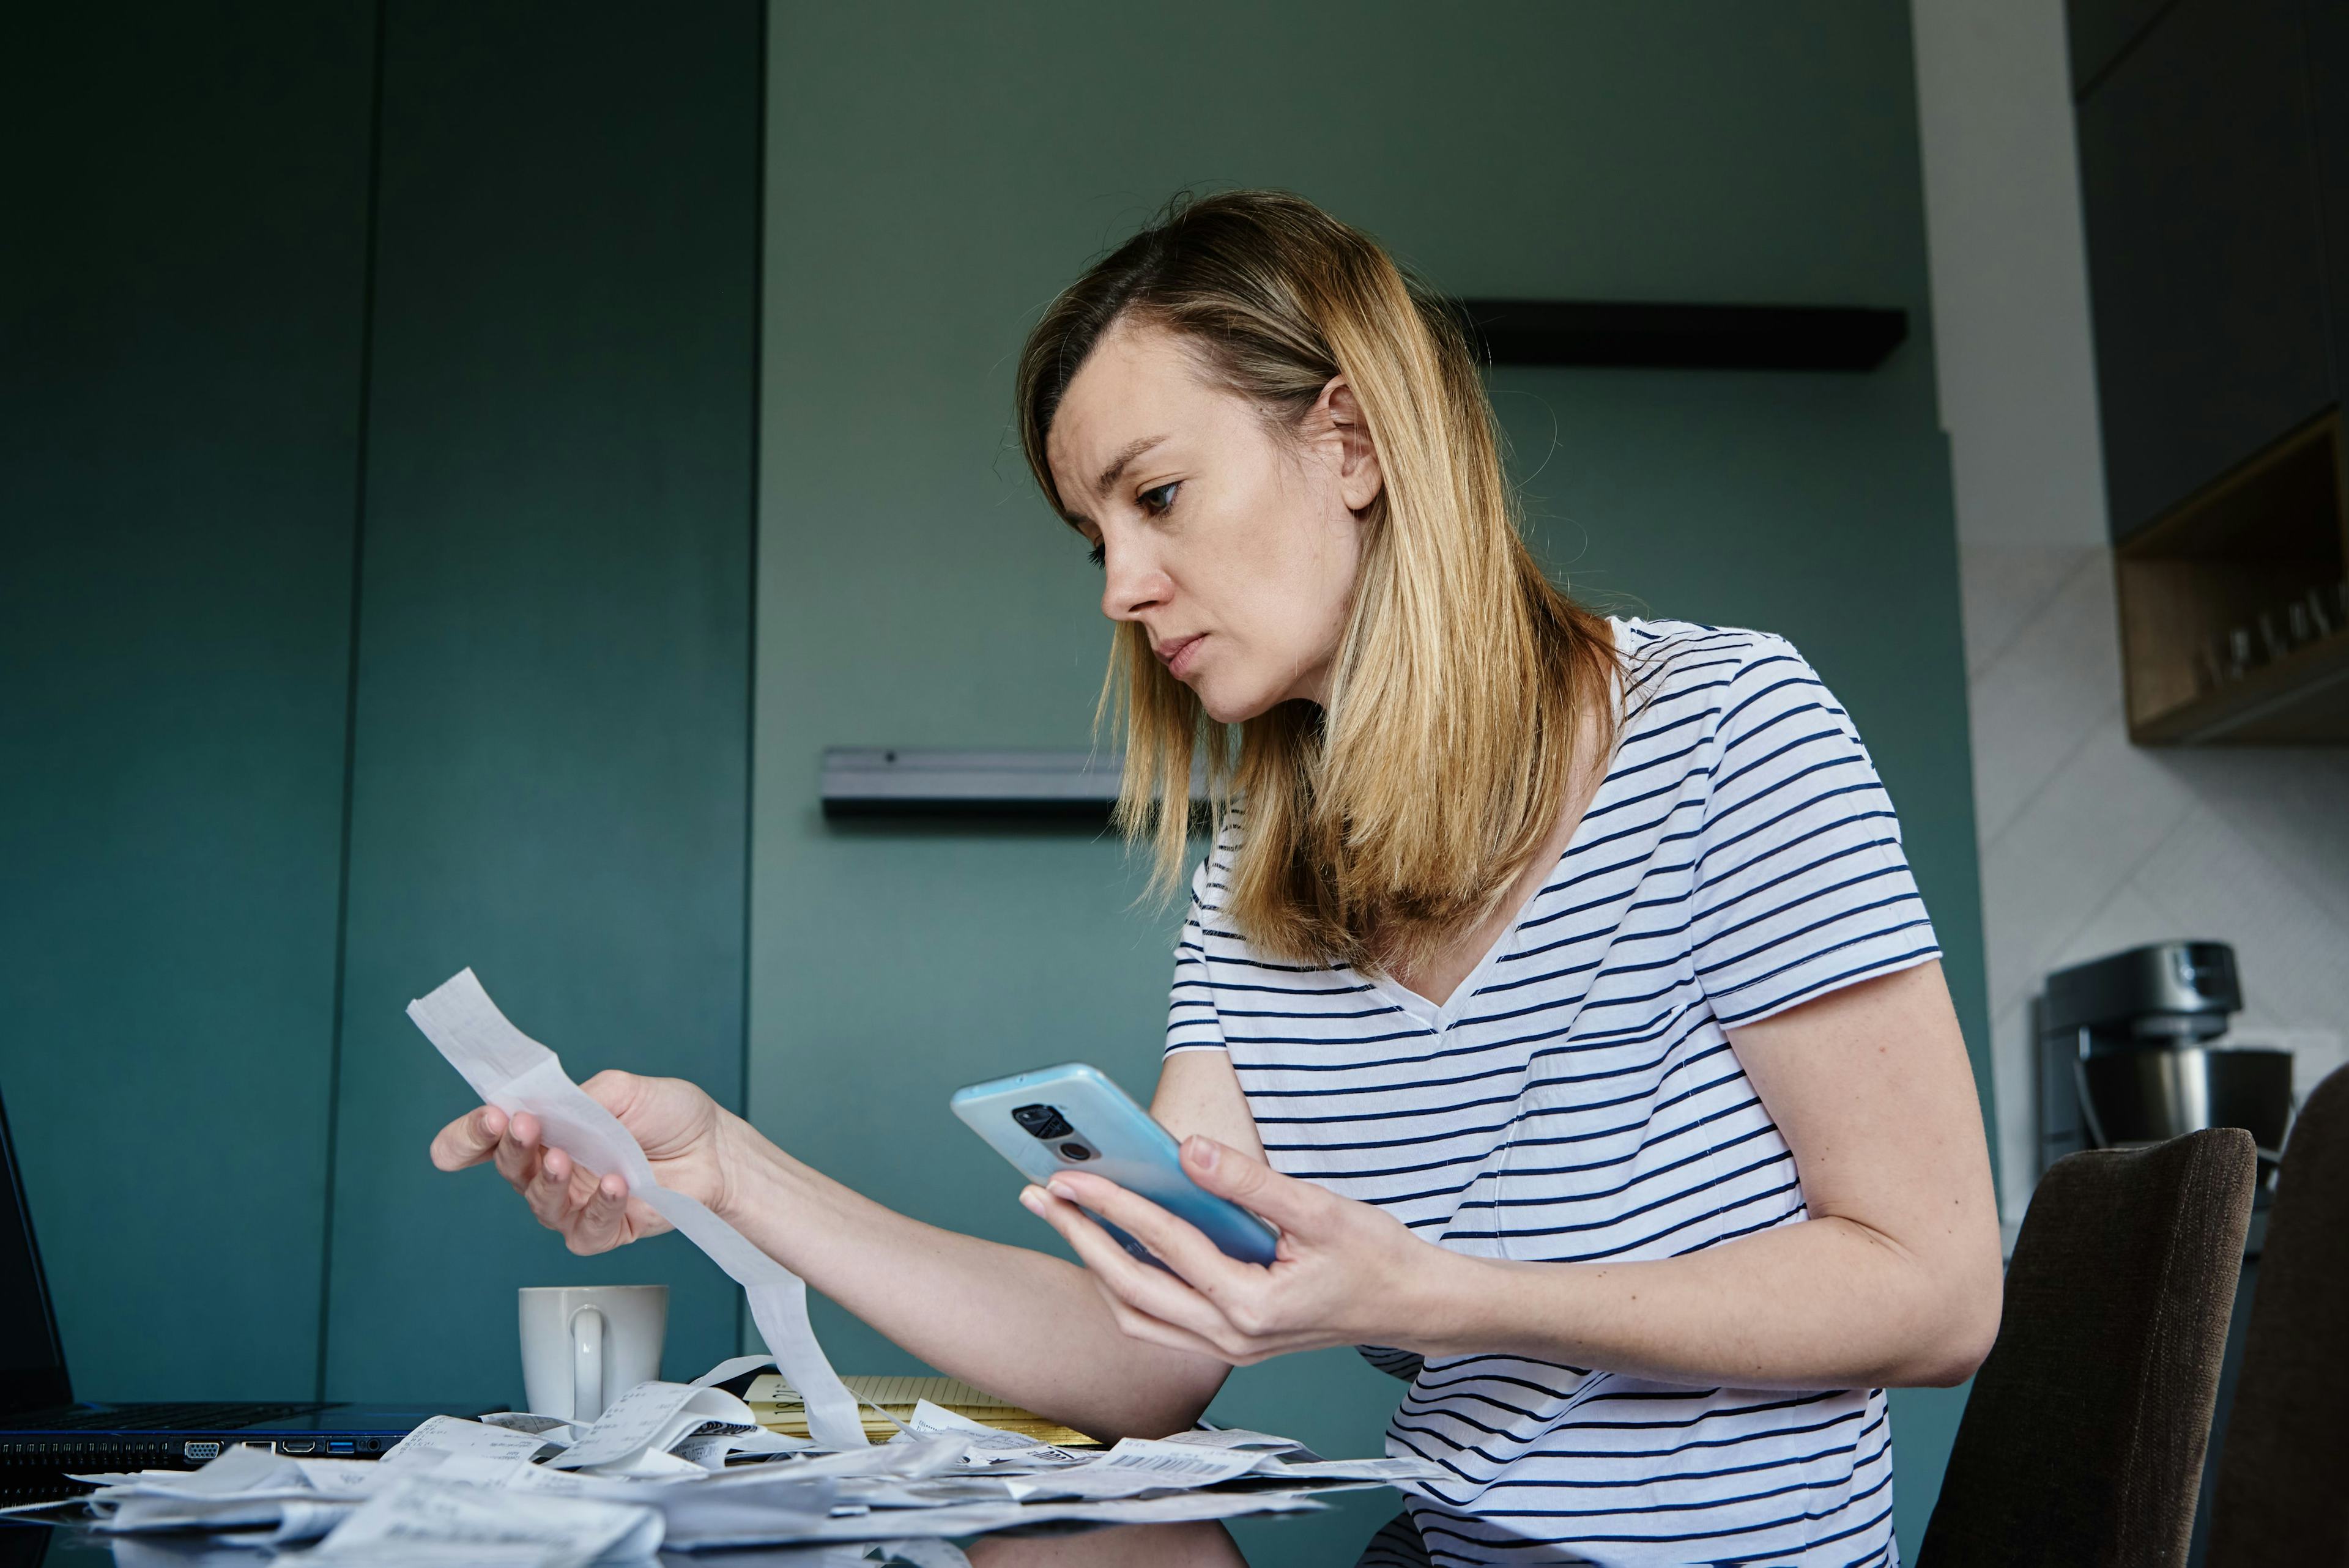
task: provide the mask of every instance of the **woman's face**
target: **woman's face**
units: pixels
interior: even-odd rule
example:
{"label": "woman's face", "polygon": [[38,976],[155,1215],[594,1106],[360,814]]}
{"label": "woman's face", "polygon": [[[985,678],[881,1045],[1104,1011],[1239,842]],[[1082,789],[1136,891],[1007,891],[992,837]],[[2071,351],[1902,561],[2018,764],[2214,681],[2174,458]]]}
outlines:
{"label": "woman's face", "polygon": [[1381,477],[1350,388],[1340,377],[1327,386],[1299,431],[1276,434],[1248,400],[1209,383],[1176,336],[1155,327],[1118,325],[1102,339],[1068,387],[1047,439],[1047,455],[1062,505],[1104,569],[1103,614],[1142,626],[1157,655],[1218,722],[1240,722],[1293,697],[1324,704],[1361,555],[1362,515],[1379,495]]}

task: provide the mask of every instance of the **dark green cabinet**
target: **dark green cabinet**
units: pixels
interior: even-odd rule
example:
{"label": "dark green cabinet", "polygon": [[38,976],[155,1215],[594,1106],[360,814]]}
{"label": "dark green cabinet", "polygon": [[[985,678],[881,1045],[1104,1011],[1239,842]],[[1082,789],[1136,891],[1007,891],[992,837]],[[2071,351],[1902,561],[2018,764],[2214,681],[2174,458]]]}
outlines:
{"label": "dark green cabinet", "polygon": [[403,1004],[466,964],[583,1075],[609,1064],[688,1075],[739,1104],[742,1076],[763,7],[755,0],[676,6],[431,0],[31,7],[0,46],[0,146],[11,201],[0,229],[0,1076],[80,1392],[109,1398],[517,1397],[512,1286],[588,1278],[670,1283],[672,1371],[698,1370],[737,1346],[737,1293],[682,1242],[574,1260],[483,1172],[444,1179],[425,1165],[425,1139],[469,1094],[401,1015]]}
{"label": "dark green cabinet", "polygon": [[[2110,517],[2116,538],[2126,538],[2318,414],[2339,397],[2327,317],[2349,297],[2328,299],[2319,215],[2319,185],[2301,0],[2179,0],[2136,41],[2077,106],[2079,150]],[[2075,0],[2075,37],[2080,17],[2101,7]]]}
{"label": "dark green cabinet", "polygon": [[78,1393],[112,1398],[302,1397],[316,1373],[358,444],[374,6],[318,4],[19,7],[0,49],[0,155],[10,196],[0,227],[0,1078]]}
{"label": "dark green cabinet", "polygon": [[425,1165],[420,1138],[470,1103],[470,1092],[403,1016],[404,1004],[469,965],[524,1030],[555,1047],[577,1078],[607,1066],[689,1078],[740,1108],[742,1077],[759,189],[760,17],[749,0],[655,10],[619,4],[397,0],[388,12],[351,825],[348,943],[326,1385],[330,1396],[378,1398],[431,1369],[434,1395],[517,1398],[513,1288],[540,1283],[667,1283],[671,1373],[693,1376],[737,1348],[739,1290],[677,1237],[597,1259],[574,1259],[487,1171],[447,1178]]}

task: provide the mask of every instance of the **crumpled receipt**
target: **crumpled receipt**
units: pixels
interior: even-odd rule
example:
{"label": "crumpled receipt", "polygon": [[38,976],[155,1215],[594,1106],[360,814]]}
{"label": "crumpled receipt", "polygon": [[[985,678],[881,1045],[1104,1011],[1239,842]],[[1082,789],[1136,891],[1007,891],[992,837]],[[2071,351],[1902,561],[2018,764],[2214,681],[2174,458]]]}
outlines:
{"label": "crumpled receipt", "polygon": [[568,1078],[554,1052],[523,1034],[502,1014],[469,967],[408,1007],[406,1013],[484,1100],[512,1114],[526,1110],[540,1120],[545,1141],[599,1175],[616,1171],[627,1181],[632,1195],[648,1203],[745,1288],[751,1315],[786,1380],[805,1400],[811,1436],[823,1446],[845,1450],[867,1445],[857,1401],[837,1377],[813,1335],[807,1315],[804,1283],[699,1202],[659,1185],[639,1144],[621,1122]]}

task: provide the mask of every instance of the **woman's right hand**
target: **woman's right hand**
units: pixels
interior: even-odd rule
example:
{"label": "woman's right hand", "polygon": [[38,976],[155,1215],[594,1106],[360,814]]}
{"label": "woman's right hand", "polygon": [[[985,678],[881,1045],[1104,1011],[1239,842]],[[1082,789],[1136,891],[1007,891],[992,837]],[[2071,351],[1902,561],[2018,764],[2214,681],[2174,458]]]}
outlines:
{"label": "woman's right hand", "polygon": [[[543,1146],[539,1120],[526,1112],[511,1117],[495,1106],[483,1106],[443,1128],[431,1142],[430,1156],[438,1169],[452,1171],[489,1161],[521,1195],[542,1224],[561,1233],[574,1253],[593,1254],[671,1228],[667,1221],[641,1199],[632,1196],[621,1173],[588,1171],[564,1150]],[[732,1119],[702,1089],[685,1080],[606,1070],[580,1086],[626,1126],[639,1143],[660,1184],[722,1212],[728,1194],[724,1145]]]}

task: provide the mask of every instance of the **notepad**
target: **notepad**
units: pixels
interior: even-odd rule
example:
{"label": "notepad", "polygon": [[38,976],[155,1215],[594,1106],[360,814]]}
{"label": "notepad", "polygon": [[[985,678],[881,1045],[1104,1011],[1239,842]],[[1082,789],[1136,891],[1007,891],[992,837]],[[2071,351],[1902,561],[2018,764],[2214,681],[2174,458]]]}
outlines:
{"label": "notepad", "polygon": [[[945,1377],[854,1375],[843,1377],[842,1381],[861,1402],[879,1407],[900,1422],[910,1418],[916,1402],[926,1400],[979,1424],[1057,1446],[1094,1446],[1096,1439],[957,1380]],[[808,1436],[804,1403],[780,1374],[767,1373],[752,1380],[743,1397],[761,1426],[788,1437]],[[868,1408],[863,1415],[869,1441],[885,1441],[896,1428]]]}

